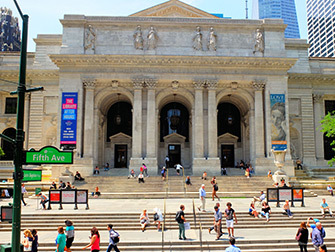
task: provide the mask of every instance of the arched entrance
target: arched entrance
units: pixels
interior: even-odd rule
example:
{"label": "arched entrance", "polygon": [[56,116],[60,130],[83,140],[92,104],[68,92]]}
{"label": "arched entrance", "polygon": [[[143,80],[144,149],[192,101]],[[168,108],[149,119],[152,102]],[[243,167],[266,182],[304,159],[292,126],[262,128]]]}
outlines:
{"label": "arched entrance", "polygon": [[127,102],[120,101],[114,104],[108,110],[106,118],[107,122],[106,133],[106,141],[109,148],[108,159],[111,163],[111,167],[118,168],[127,168],[129,164],[131,144],[132,130],[132,106]]}
{"label": "arched entrance", "polygon": [[160,140],[161,146],[160,151],[164,156],[168,156],[169,160],[168,167],[172,167],[178,163],[184,165],[190,163],[189,156],[190,151],[189,136],[189,113],[187,109],[183,104],[176,102],[172,102],[167,104],[161,109],[160,114]]}
{"label": "arched entrance", "polygon": [[[13,145],[6,141],[2,139],[1,142],[1,147],[5,154],[5,155],[1,157],[1,160],[13,160],[14,156],[14,150]],[[13,139],[15,139],[16,134],[16,130],[13,128],[8,128],[4,130],[2,134],[3,134]]]}
{"label": "arched entrance", "polygon": [[235,167],[235,160],[242,159],[242,148],[241,141],[242,143],[241,120],[241,115],[239,110],[233,103],[223,102],[218,105],[218,138],[220,154],[221,163],[221,167]]}

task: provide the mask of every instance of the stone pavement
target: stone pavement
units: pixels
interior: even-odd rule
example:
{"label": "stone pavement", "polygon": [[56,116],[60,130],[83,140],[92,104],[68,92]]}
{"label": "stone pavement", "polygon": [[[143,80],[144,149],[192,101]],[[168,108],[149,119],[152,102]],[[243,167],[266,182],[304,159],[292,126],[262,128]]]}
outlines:
{"label": "stone pavement", "polygon": [[[147,209],[150,213],[156,207],[160,208],[163,212],[164,206],[164,199],[124,199],[120,200],[106,199],[89,199],[90,210],[85,210],[85,205],[79,205],[79,210],[73,210],[73,205],[63,205],[64,210],[58,210],[58,205],[53,205],[53,210],[37,210],[37,199],[26,199],[28,206],[22,208],[22,214],[37,213],[41,214],[78,213],[98,213],[96,214],[127,212],[140,214],[143,209]],[[298,227],[294,228],[282,228],[278,230],[264,227],[265,228],[249,229],[237,229],[235,233],[237,240],[248,239],[246,240],[277,239],[294,239],[295,234]],[[153,231],[147,231],[143,233],[139,231],[124,231],[120,232],[122,241],[162,241],[162,236],[161,232]],[[179,204],[185,204],[185,213],[192,213],[193,205],[193,199],[166,199],[166,212],[176,212],[179,208]],[[251,200],[250,198],[222,198],[220,202],[223,210],[228,201],[232,202],[233,206],[237,213],[237,219],[238,213],[247,211]],[[306,198],[305,203],[306,207],[300,207],[300,203],[295,203],[296,207],[292,208],[292,211],[313,211],[318,210],[322,197]],[[39,238],[40,242],[54,242],[57,233],[56,229],[54,232],[50,231],[39,232]],[[90,235],[89,230],[85,231],[76,231],[76,241],[89,242],[88,236]],[[165,233],[165,241],[177,241],[178,234],[178,230],[167,230]],[[208,234],[207,227],[203,227],[202,237],[204,241],[209,240],[213,241],[215,238],[215,233]],[[185,232],[189,239],[195,240],[199,240],[199,230],[189,230]],[[1,232],[0,243],[6,243],[11,241],[11,232]],[[213,206],[218,201],[212,201],[211,199],[207,199],[206,207],[208,211],[213,211]],[[335,238],[335,228],[326,228],[327,238]],[[328,204],[335,210],[335,197],[326,196]],[[107,242],[107,230],[100,230],[103,241]],[[281,212],[281,208],[277,208],[274,203],[270,203],[273,212]],[[0,205],[7,205],[10,200],[1,200]],[[199,200],[195,198],[195,205],[199,205]],[[227,239],[227,235],[223,235],[223,240]],[[225,230],[225,224],[222,229]]]}

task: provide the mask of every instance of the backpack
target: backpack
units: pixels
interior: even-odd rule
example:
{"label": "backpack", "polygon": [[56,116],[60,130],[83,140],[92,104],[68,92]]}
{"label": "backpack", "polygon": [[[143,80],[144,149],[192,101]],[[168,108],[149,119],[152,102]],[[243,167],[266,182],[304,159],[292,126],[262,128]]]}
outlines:
{"label": "backpack", "polygon": [[181,212],[183,211],[178,211],[176,214],[175,220],[179,223],[182,223]]}
{"label": "backpack", "polygon": [[118,236],[114,237],[112,237],[112,239],[115,244],[119,242],[120,241],[119,236],[120,236],[119,233],[114,230],[113,229],[114,233]]}

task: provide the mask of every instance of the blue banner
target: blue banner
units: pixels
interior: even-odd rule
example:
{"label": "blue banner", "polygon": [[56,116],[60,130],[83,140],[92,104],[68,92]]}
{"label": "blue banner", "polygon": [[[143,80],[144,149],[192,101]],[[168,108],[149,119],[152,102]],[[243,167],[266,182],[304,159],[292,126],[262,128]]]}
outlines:
{"label": "blue banner", "polygon": [[61,123],[61,129],[60,144],[63,145],[72,146],[71,150],[72,149],[75,148],[76,142],[77,119],[77,113],[78,93],[76,92],[66,92],[62,93],[62,102]]}
{"label": "blue banner", "polygon": [[285,94],[270,94],[271,116],[271,131],[272,149],[277,150],[283,150],[287,149],[286,128],[286,119],[285,98]]}

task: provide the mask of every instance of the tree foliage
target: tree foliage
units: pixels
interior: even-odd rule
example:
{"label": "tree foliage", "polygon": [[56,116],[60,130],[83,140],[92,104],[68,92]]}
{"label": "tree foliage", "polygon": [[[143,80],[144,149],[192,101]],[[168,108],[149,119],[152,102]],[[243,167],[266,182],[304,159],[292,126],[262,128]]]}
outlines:
{"label": "tree foliage", "polygon": [[[320,121],[321,125],[321,132],[325,133],[327,137],[335,137],[335,111],[331,112],[330,114],[330,112]],[[332,167],[335,162],[335,157],[334,157],[327,163]],[[335,144],[335,139],[331,144],[331,146],[334,146]],[[331,148],[334,150],[335,152],[335,148]]]}
{"label": "tree foliage", "polygon": [[5,155],[5,154],[0,146],[0,157]]}

